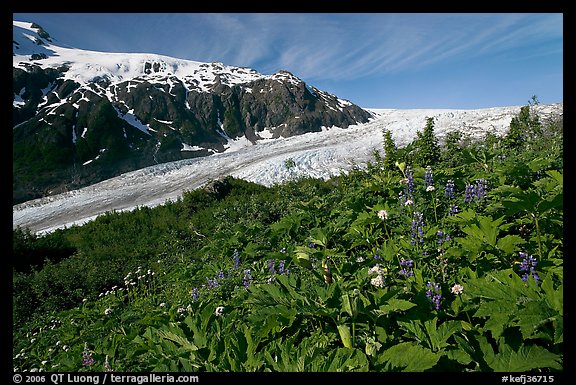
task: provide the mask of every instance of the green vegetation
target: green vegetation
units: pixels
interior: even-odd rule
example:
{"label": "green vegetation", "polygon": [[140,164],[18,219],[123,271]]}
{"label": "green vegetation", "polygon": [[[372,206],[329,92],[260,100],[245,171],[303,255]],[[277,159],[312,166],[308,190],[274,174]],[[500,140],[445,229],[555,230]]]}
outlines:
{"label": "green vegetation", "polygon": [[386,146],[395,152],[378,158],[365,169],[357,169],[326,181],[302,178],[268,188],[230,177],[184,194],[178,201],[131,212],[105,214],[92,222],[38,237],[22,229],[14,229],[13,250],[19,264],[13,273],[13,366],[19,371],[336,371],[558,372],[563,370],[563,152],[561,122],[537,122],[529,105],[512,122],[507,141],[490,135],[474,143],[455,133],[438,146],[431,118],[412,144],[398,149],[385,132]]}

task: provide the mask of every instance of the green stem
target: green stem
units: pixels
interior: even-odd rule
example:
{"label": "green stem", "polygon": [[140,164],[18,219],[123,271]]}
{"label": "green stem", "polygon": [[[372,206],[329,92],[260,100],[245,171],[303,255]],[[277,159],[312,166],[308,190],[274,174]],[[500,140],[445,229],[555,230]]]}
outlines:
{"label": "green stem", "polygon": [[540,258],[542,258],[542,252],[541,233],[538,218],[538,216],[532,213],[531,215],[533,216],[537,234],[538,252]]}
{"label": "green stem", "polygon": [[437,213],[437,207],[435,197],[435,192],[432,197],[433,202],[434,212],[435,220],[436,224],[438,224]]}

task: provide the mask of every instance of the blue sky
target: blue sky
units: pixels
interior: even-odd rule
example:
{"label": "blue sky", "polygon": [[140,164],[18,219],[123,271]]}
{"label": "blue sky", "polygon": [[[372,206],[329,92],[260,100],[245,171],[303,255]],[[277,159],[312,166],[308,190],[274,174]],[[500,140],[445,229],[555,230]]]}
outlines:
{"label": "blue sky", "polygon": [[542,104],[563,102],[563,13],[224,13],[14,13],[13,20],[36,22],[61,44],[95,51],[153,53],[203,62],[221,62],[228,65],[250,67],[264,74],[271,74],[281,69],[287,70],[312,85],[366,108],[455,108],[468,109],[504,106],[525,105],[534,94]]}

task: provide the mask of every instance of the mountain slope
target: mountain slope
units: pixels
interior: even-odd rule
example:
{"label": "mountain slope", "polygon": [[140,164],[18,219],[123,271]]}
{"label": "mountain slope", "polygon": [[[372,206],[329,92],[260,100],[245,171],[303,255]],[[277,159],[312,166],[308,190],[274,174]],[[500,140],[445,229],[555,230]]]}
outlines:
{"label": "mountain slope", "polygon": [[221,63],[205,63],[151,54],[104,53],[65,47],[57,43],[37,24],[13,21],[13,203],[83,187],[129,171],[160,163],[215,154],[231,150],[239,140],[251,145],[264,140],[322,131],[323,127],[342,127],[367,122],[371,117],[371,113],[349,102],[309,85],[285,70],[266,76],[251,69],[228,66]]}

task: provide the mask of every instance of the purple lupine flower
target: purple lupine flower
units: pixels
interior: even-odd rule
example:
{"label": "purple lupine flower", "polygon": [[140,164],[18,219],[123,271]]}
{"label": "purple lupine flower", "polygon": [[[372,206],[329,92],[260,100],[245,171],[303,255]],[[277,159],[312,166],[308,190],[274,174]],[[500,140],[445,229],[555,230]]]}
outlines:
{"label": "purple lupine flower", "polygon": [[401,202],[405,205],[413,204],[414,192],[414,185],[413,172],[410,167],[411,166],[406,166],[406,171],[405,173],[406,177],[403,181],[405,184],[403,191],[399,194],[399,198]]}
{"label": "purple lupine flower", "polygon": [[536,273],[535,268],[537,265],[537,261],[534,257],[523,252],[518,253],[522,259],[520,266],[520,271],[523,271],[522,280],[526,282],[531,274],[537,284],[540,278],[538,274]]}
{"label": "purple lupine flower", "polygon": [[467,184],[465,188],[465,194],[464,201],[467,203],[472,202],[475,196],[475,188],[473,185],[469,184]]}
{"label": "purple lupine flower", "polygon": [[243,284],[245,288],[248,288],[252,280],[251,271],[250,269],[245,269],[247,270],[244,270],[244,278]]}
{"label": "purple lupine flower", "polygon": [[475,197],[477,200],[481,200],[486,198],[487,182],[486,180],[482,179],[478,179],[477,181],[476,179],[475,193]]}
{"label": "purple lupine flower", "polygon": [[453,206],[452,204],[449,210],[449,215],[454,215],[458,213],[459,211],[459,207],[457,205],[453,204]]}
{"label": "purple lupine flower", "polygon": [[198,300],[199,296],[199,291],[197,287],[194,287],[192,290],[192,299],[194,302]]}
{"label": "purple lupine flower", "polygon": [[406,179],[407,177],[406,186],[407,192],[410,197],[412,197],[414,192],[414,185],[413,172],[410,167],[411,166],[407,166],[406,169]]}
{"label": "purple lupine flower", "polygon": [[399,274],[404,276],[409,277],[414,275],[413,271],[411,269],[413,266],[413,260],[407,260],[403,259],[400,262],[400,264],[403,268],[400,270]]}
{"label": "purple lupine flower", "polygon": [[445,195],[450,199],[454,199],[455,197],[455,185],[453,180],[451,179],[449,179],[446,184],[445,191]]}
{"label": "purple lupine flower", "polygon": [[423,214],[420,212],[414,212],[413,215],[414,219],[412,220],[411,235],[412,241],[411,239],[411,244],[414,245],[416,241],[415,240],[415,239],[418,235],[419,241],[420,243],[424,242],[423,235],[424,235],[423,230],[423,226],[425,225],[423,219]]}
{"label": "purple lupine flower", "polygon": [[82,365],[85,366],[89,366],[95,363],[94,359],[92,357],[92,352],[88,349],[88,345],[89,344],[85,343],[84,348],[84,350],[82,354],[83,356]]}
{"label": "purple lupine flower", "polygon": [[437,242],[438,245],[442,245],[445,242],[447,242],[451,240],[451,237],[443,232],[439,230],[436,235],[438,239]]}
{"label": "purple lupine flower", "polygon": [[441,306],[441,302],[442,298],[440,285],[439,283],[435,283],[428,281],[427,285],[428,289],[426,292],[426,295],[436,310],[440,310]]}
{"label": "purple lupine flower", "polygon": [[268,266],[268,272],[272,274],[274,274],[276,273],[275,266],[275,260],[271,259],[270,258],[267,262]]}
{"label": "purple lupine flower", "polygon": [[432,186],[433,188],[433,174],[430,166],[427,166],[426,169],[424,178],[425,186],[425,187],[429,187]]}
{"label": "purple lupine flower", "polygon": [[278,272],[279,274],[283,274],[285,271],[285,260],[281,260],[279,261]]}
{"label": "purple lupine flower", "polygon": [[238,269],[240,264],[239,253],[237,249],[234,250],[233,258],[234,270]]}

